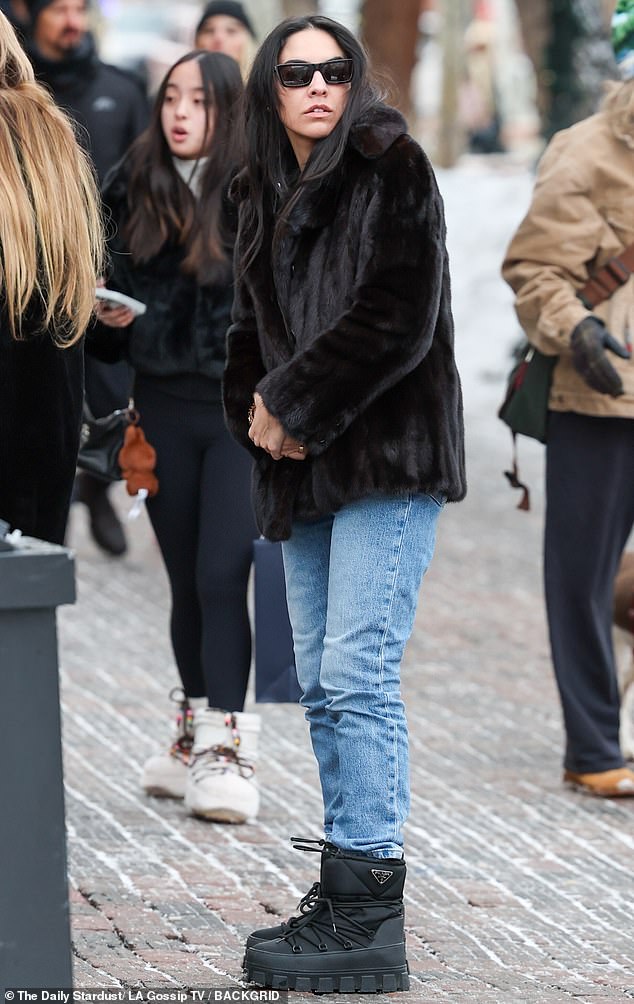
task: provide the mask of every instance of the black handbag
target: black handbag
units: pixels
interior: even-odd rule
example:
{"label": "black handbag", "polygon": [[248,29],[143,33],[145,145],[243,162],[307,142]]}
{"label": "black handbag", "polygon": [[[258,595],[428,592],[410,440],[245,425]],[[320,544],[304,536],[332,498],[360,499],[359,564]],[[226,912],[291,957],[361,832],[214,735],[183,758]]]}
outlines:
{"label": "black handbag", "polygon": [[546,356],[527,342],[522,348],[519,360],[512,369],[508,377],[505,397],[497,415],[510,428],[514,435],[521,434],[545,443],[546,439],[548,404],[554,368],[558,360],[558,356]]}
{"label": "black handbag", "polygon": [[301,695],[295,668],[292,633],[287,607],[284,568],[280,544],[261,538],[254,541],[254,587],[255,633],[254,654],[255,678],[255,700],[259,703],[297,703]]}
{"label": "black handbag", "polygon": [[138,416],[131,403],[127,408],[116,410],[110,414],[101,418],[94,418],[88,405],[84,400],[77,467],[97,478],[106,482],[122,480],[122,473],[118,459],[120,450],[123,446],[126,429],[138,420]]}
{"label": "black handbag", "polygon": [[526,341],[518,352],[519,358],[513,367],[508,377],[505,397],[498,411],[498,417],[511,429],[513,442],[512,468],[503,472],[512,488],[521,490],[523,494],[517,507],[522,510],[530,510],[530,494],[528,486],[520,480],[517,456],[516,435],[521,434],[545,444],[547,433],[548,405],[554,368],[558,360],[558,356],[546,356]]}

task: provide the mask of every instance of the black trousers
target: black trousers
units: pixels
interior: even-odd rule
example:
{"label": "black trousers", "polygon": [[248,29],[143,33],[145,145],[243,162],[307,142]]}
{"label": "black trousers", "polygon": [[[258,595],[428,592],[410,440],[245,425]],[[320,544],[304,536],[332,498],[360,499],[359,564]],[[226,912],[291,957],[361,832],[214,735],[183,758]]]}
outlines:
{"label": "black trousers", "polygon": [[247,585],[252,556],[252,543],[257,534],[250,503],[250,459],[248,453],[235,443],[226,430],[220,401],[185,400],[161,389],[160,382],[145,378],[136,380],[135,401],[146,437],[157,451],[158,496],[148,501],[148,512],[167,569],[172,595],[171,640],[182,684],[188,697],[207,697],[211,706],[233,712],[243,709],[251,657],[251,635],[247,607]]}
{"label": "black trousers", "polygon": [[561,700],[567,741],[564,766],[574,772],[599,772],[624,765],[619,745],[619,696],[611,636],[614,580],[621,555],[634,524],[634,419],[593,417],[571,413],[550,412],[546,461],[545,590],[553,663]]}

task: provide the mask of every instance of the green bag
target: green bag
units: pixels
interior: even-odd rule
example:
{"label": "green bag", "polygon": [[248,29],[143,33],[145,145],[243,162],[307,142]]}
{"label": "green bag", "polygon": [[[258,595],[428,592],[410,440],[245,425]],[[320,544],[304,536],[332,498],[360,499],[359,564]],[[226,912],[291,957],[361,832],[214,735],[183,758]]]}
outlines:
{"label": "green bag", "polygon": [[527,342],[519,361],[513,368],[508,378],[506,396],[498,412],[498,417],[507,424],[514,434],[521,434],[545,443],[546,437],[548,405],[553,371],[558,360],[558,356],[546,356]]}
{"label": "green bag", "polygon": [[521,351],[520,358],[509,374],[505,398],[498,412],[498,417],[508,425],[513,435],[513,457],[512,470],[503,472],[512,487],[522,490],[523,494],[517,508],[524,510],[530,510],[530,493],[527,485],[520,480],[517,460],[516,435],[521,434],[537,440],[542,443],[546,443],[548,407],[553,371],[558,360],[558,356],[546,356],[527,342]]}

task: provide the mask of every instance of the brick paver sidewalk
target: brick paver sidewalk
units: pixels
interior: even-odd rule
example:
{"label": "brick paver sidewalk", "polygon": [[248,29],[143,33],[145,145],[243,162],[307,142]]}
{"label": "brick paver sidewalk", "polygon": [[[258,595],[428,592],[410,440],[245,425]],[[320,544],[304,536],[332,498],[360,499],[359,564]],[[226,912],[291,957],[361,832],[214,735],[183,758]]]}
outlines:
{"label": "brick paver sidewalk", "polygon": [[[436,559],[426,580],[404,671],[412,745],[413,805],[407,832],[407,930],[413,1001],[515,1002],[616,1001],[634,998],[633,894],[634,803],[598,801],[566,791],[560,782],[561,728],[549,664],[540,590],[540,505],[530,514],[517,513],[499,475],[508,451],[506,438],[476,416],[470,425],[470,498],[443,513]],[[80,600],[60,614],[66,781],[76,987],[108,986],[181,988],[238,986],[244,939],[251,929],[288,915],[316,876],[317,857],[289,850],[288,835],[320,836],[320,807],[316,775],[301,709],[291,706],[262,706],[261,816],[254,824],[237,828],[188,819],[180,803],[146,798],[139,790],[139,766],[169,735],[168,691],[176,681],[167,638],[166,580],[146,521],[131,527],[131,556],[116,562],[101,556],[87,538],[83,509],[73,512],[72,538],[76,547]],[[529,443],[525,449],[525,473],[539,488],[541,453]],[[293,994],[291,1000],[313,1000],[312,995]]]}
{"label": "brick paver sidewalk", "polygon": [[[449,1001],[465,1004],[561,1004],[566,1001],[617,1002],[634,999],[634,801],[606,802],[566,791],[561,782],[562,732],[548,654],[541,593],[541,447],[522,442],[522,473],[534,489],[534,511],[520,514],[500,472],[509,463],[509,434],[493,416],[503,388],[504,359],[516,328],[508,295],[497,275],[504,247],[529,195],[531,178],[505,169],[494,173],[480,160],[464,172],[444,172],[440,186],[447,199],[459,358],[467,406],[469,497],[442,515],[436,559],[426,580],[403,671],[412,745],[412,813],[407,829],[407,933],[413,992],[398,998],[420,1004]],[[317,856],[290,851],[289,835],[320,836],[320,806],[316,774],[301,708],[262,705],[261,815],[255,824],[235,828],[188,819],[181,804],[144,797],[138,785],[141,762],[168,741],[171,713],[166,695],[177,680],[167,637],[168,606],[165,576],[146,521],[130,528],[131,554],[119,562],[101,556],[86,535],[84,510],[75,507],[70,535],[77,552],[79,604],[60,611],[65,760],[76,987],[216,988],[240,985],[243,942],[250,930],[288,916],[317,876]],[[315,1000],[311,994],[291,994],[291,1001]],[[338,995],[351,1004],[361,997]]]}

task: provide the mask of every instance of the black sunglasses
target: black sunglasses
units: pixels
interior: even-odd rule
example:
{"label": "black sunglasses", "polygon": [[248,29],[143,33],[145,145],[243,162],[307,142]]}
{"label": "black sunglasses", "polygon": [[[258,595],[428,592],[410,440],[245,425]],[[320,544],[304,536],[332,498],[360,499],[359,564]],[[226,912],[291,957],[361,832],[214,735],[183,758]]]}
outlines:
{"label": "black sunglasses", "polygon": [[289,62],[275,66],[275,71],[282,86],[289,88],[294,87],[305,87],[310,84],[316,71],[321,73],[326,83],[330,85],[347,83],[351,81],[353,76],[353,60],[349,58],[335,58],[317,64],[306,62]]}

